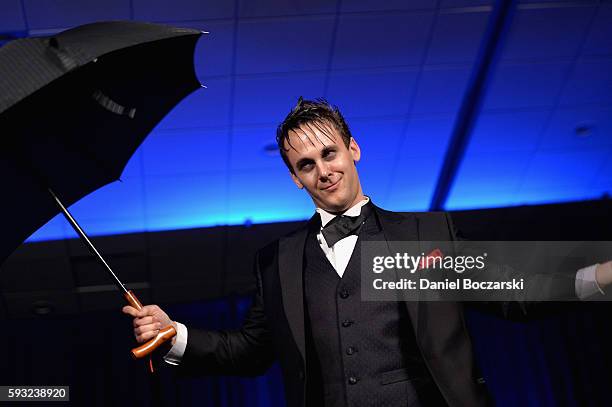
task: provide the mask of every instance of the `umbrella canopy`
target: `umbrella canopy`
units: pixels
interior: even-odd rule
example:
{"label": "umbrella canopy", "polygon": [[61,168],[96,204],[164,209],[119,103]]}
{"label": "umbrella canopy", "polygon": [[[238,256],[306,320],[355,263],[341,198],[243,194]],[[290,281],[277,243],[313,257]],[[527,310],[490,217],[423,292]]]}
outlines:
{"label": "umbrella canopy", "polygon": [[59,212],[59,208],[49,194],[50,187],[67,206],[97,189],[119,179],[128,161],[145,137],[173,107],[189,94],[201,86],[195,75],[193,63],[194,48],[201,32],[197,30],[176,28],[162,25],[131,22],[104,22],[77,27],[54,36],[17,40],[0,47],[0,176],[2,180],[3,196],[0,202],[3,230],[0,236],[0,264],[4,261],[25,239]]}

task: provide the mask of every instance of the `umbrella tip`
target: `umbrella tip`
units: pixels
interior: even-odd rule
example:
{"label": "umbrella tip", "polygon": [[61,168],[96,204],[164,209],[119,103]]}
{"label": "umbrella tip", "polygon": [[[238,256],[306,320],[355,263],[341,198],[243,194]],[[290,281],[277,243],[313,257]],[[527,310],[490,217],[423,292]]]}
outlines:
{"label": "umbrella tip", "polygon": [[206,34],[204,35],[210,34],[210,32],[201,30],[201,32],[200,30],[201,34]]}
{"label": "umbrella tip", "polygon": [[203,88],[207,89],[207,86],[203,84],[200,84],[200,87]]}

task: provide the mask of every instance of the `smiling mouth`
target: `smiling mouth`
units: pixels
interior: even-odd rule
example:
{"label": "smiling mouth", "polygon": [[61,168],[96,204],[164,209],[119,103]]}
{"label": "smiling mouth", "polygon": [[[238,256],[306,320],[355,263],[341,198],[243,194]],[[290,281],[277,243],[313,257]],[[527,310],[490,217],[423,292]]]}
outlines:
{"label": "smiling mouth", "polygon": [[324,191],[334,190],[337,185],[338,185],[341,180],[339,180],[337,181],[331,185],[330,185],[326,187],[321,189]]}

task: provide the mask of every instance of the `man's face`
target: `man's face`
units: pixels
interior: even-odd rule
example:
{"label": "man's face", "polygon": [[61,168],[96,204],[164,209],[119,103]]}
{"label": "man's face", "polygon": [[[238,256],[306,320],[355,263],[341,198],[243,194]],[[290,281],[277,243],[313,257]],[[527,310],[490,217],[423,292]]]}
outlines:
{"label": "man's face", "polygon": [[330,124],[306,124],[294,131],[289,132],[289,140],[285,142],[287,158],[293,168],[292,179],[299,188],[305,188],[316,206],[331,212],[343,212],[364,198],[355,164],[360,158],[360,148],[352,138],[348,147],[344,143],[341,134]]}

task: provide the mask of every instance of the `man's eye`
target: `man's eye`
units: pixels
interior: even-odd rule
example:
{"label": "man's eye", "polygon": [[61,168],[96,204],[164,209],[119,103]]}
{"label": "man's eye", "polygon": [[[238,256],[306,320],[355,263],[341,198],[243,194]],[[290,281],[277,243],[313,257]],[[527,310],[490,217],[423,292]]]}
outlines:
{"label": "man's eye", "polygon": [[329,160],[330,159],[334,159],[336,155],[336,151],[329,151],[325,154],[324,158]]}
{"label": "man's eye", "polygon": [[313,168],[313,164],[312,163],[308,163],[301,166],[300,170],[305,171],[309,171]]}

